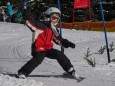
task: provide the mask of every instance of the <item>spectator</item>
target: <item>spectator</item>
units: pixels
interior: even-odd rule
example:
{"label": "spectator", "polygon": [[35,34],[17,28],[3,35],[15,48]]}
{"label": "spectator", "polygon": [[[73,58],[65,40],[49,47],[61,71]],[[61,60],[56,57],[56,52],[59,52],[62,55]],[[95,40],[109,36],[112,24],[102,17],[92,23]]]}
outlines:
{"label": "spectator", "polygon": [[4,7],[0,7],[0,21],[4,21],[5,23],[6,17],[5,8]]}
{"label": "spectator", "polygon": [[6,20],[6,15],[5,10],[6,9],[2,8],[2,18],[5,23]]}
{"label": "spectator", "polygon": [[18,11],[15,15],[16,19],[15,17],[15,22],[18,23],[22,23],[23,20],[22,13],[19,8]]}
{"label": "spectator", "polygon": [[9,1],[7,4],[7,14],[9,17],[8,16],[8,21],[11,22],[12,18],[13,8],[12,10],[12,6]]}
{"label": "spectator", "polygon": [[2,7],[0,7],[0,21],[2,21]]}

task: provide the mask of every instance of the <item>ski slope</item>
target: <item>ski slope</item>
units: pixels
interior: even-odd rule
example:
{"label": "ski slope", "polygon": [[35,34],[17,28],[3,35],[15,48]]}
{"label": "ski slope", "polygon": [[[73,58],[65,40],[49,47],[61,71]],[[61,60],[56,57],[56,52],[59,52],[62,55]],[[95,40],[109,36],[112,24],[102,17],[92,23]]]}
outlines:
{"label": "ski slope", "polygon": [[[65,29],[61,30],[63,31],[63,37],[68,39],[69,40],[70,40],[76,44],[76,48],[74,49],[70,49],[72,48],[65,49],[65,53],[71,61],[79,75],[85,76],[87,78],[86,79],[79,83],[78,83],[74,80],[68,78],[64,76],[63,75],[64,72],[56,60],[45,58],[42,64],[35,69],[29,76],[27,79],[17,79],[11,76],[12,75],[18,71],[28,60],[32,58],[31,53],[32,32],[25,26],[21,24],[9,23],[4,22],[0,22],[0,86],[114,86],[115,84],[115,63],[113,62],[112,62],[108,64],[106,50],[103,55],[97,54],[100,47],[105,45],[105,41],[104,34],[103,32],[85,31],[69,30]],[[84,53],[86,53],[88,48],[90,49],[92,56],[90,57],[94,58],[95,56],[96,66],[97,67],[91,67],[83,57],[85,56]],[[115,43],[115,32],[111,32],[107,33],[109,44],[112,42]],[[115,50],[112,51],[114,52],[110,52],[111,59],[115,59]],[[55,48],[60,49],[60,47],[56,45],[54,45]]]}

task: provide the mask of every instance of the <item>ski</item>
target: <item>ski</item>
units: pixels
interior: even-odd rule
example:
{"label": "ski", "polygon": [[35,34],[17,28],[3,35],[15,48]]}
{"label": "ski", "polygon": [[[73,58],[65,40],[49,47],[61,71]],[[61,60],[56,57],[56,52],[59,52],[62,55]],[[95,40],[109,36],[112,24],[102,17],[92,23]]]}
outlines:
{"label": "ski", "polygon": [[70,79],[73,79],[77,81],[78,83],[84,80],[86,77],[84,77],[80,76],[79,79],[70,75],[67,73],[63,73],[63,75]]}

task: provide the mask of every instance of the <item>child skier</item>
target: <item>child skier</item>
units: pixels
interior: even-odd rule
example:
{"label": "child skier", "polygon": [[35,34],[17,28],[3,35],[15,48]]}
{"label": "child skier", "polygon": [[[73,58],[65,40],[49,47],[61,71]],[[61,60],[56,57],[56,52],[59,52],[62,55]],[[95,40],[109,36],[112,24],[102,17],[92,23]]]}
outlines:
{"label": "child skier", "polygon": [[45,57],[47,57],[51,59],[56,59],[57,61],[61,66],[64,70],[65,71],[72,77],[76,78],[79,81],[81,81],[83,78],[78,75],[75,70],[73,66],[70,61],[64,53],[58,50],[53,48],[53,44],[52,41],[57,44],[63,47],[68,48],[68,47],[75,48],[75,44],[71,42],[66,39],[64,39],[61,37],[60,37],[58,29],[56,27],[59,21],[61,14],[60,10],[58,8],[54,7],[51,7],[47,9],[44,13],[45,17],[46,15],[48,20],[49,18],[49,22],[44,21],[38,22],[32,20],[28,17],[26,17],[26,24],[34,33],[34,37],[32,45],[32,54],[33,58],[32,58],[22,67],[18,71],[17,77],[20,78],[24,78],[28,77],[28,76],[37,66],[41,64]]}

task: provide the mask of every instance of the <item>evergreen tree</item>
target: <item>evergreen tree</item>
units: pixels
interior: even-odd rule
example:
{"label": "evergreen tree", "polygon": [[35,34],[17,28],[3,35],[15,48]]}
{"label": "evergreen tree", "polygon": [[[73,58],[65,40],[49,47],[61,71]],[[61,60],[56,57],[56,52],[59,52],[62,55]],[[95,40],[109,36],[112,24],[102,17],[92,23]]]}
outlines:
{"label": "evergreen tree", "polygon": [[[43,12],[49,7],[53,6],[58,7],[57,4],[58,4],[58,0],[28,0],[28,11],[35,15],[36,16],[34,17],[39,19],[39,17],[41,14]],[[72,15],[74,0],[61,0],[61,7],[62,17],[62,21],[68,22],[72,22]],[[105,20],[107,21],[115,19],[115,0],[103,0],[103,5],[105,12],[104,11],[105,15]],[[99,3],[99,0],[90,0],[91,2],[91,9],[92,17],[93,21],[97,21],[101,20],[101,15]],[[75,21],[84,21],[89,20],[89,16],[88,9],[76,9],[75,12],[76,10],[75,17]],[[23,1],[25,0],[17,0],[19,1],[13,0],[0,0],[0,5],[4,6],[6,5],[8,1],[12,3],[11,4],[15,7],[17,7],[17,6],[21,8],[23,8]]]}

